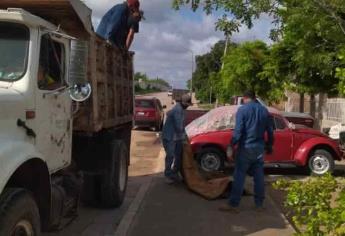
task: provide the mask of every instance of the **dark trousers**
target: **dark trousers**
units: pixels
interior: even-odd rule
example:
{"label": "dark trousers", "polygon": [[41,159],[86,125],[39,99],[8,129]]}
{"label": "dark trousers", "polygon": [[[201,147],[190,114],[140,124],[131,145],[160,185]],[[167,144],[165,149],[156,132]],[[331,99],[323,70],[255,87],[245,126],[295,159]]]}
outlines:
{"label": "dark trousers", "polygon": [[165,140],[164,138],[163,142],[163,146],[165,150],[166,154],[165,165],[165,169],[164,173],[166,177],[174,177],[181,171],[182,165],[182,163],[183,141],[181,140],[173,141],[175,140]]}
{"label": "dark trousers", "polygon": [[241,197],[243,193],[246,175],[248,174],[253,176],[254,182],[254,198],[256,207],[262,207],[265,196],[264,181],[264,151],[261,149],[250,149],[240,148],[236,156],[235,164],[234,179],[229,200],[229,204],[234,207],[238,207],[240,203]]}

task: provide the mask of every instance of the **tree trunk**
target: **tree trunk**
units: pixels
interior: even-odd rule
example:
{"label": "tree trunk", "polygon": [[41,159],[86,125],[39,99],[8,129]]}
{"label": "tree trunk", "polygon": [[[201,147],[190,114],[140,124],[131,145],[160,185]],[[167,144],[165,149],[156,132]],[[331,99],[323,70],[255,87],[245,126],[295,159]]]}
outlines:
{"label": "tree trunk", "polygon": [[310,95],[310,115],[315,118],[316,118],[316,103],[315,94],[313,93],[311,94]]}
{"label": "tree trunk", "polygon": [[304,113],[304,93],[300,93],[300,101],[299,108],[299,112]]}
{"label": "tree trunk", "polygon": [[324,93],[320,93],[319,95],[318,110],[318,114],[316,126],[315,128],[320,129],[322,128],[323,112],[324,104],[325,106],[325,101],[326,97]]}

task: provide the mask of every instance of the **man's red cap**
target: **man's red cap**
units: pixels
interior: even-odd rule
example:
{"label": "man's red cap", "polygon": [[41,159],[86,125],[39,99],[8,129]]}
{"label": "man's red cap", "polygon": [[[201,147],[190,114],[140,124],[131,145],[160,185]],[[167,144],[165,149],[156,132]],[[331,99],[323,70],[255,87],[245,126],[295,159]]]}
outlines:
{"label": "man's red cap", "polygon": [[140,4],[139,0],[127,0],[128,5],[130,8],[139,9],[140,8]]}

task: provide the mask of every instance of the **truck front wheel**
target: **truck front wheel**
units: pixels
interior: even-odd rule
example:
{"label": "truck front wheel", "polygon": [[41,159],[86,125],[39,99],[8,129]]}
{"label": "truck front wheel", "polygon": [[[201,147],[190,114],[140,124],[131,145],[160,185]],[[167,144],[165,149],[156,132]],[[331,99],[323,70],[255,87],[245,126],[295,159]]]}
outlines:
{"label": "truck front wheel", "polygon": [[123,141],[115,140],[110,143],[110,150],[109,154],[110,154],[107,167],[103,176],[103,180],[101,184],[101,205],[104,207],[111,208],[120,206],[123,202],[127,186],[128,174],[128,163],[129,153],[128,149],[126,145]]}
{"label": "truck front wheel", "polygon": [[40,236],[40,220],[39,211],[37,205],[34,200],[31,194],[27,191],[23,189],[15,188],[9,188],[4,191],[0,197],[0,235],[4,235],[15,236],[19,235],[28,236]]}

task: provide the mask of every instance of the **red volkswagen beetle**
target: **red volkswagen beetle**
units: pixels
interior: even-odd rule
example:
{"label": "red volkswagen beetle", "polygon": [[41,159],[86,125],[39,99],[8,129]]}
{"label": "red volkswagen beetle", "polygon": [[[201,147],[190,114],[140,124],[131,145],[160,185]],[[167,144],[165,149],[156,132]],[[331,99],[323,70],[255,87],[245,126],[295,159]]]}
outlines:
{"label": "red volkswagen beetle", "polygon": [[[292,164],[296,166],[305,167],[312,173],[316,175],[322,175],[328,172],[333,172],[335,165],[335,160],[341,160],[343,155],[340,149],[339,144],[320,132],[307,127],[294,125],[290,123],[275,109],[269,107],[269,111],[274,121],[274,133],[275,141],[273,149],[273,154],[265,156],[265,163],[282,164]],[[222,170],[226,161],[226,149],[230,142],[235,124],[235,118],[237,110],[239,106],[226,106],[212,110],[194,121],[186,127],[187,133],[191,142],[192,149],[200,165],[201,169],[208,172]]]}

